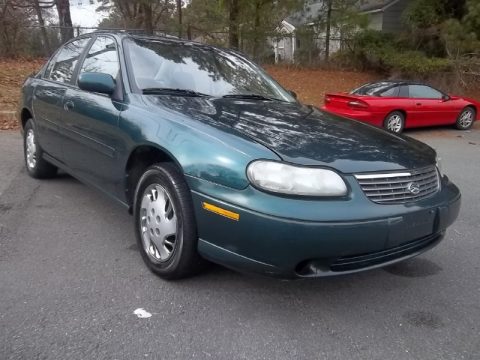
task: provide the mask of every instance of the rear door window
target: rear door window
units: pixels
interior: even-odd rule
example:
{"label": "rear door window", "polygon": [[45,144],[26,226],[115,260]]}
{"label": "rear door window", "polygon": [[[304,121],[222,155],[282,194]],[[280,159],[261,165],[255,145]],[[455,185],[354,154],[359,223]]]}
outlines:
{"label": "rear door window", "polygon": [[379,95],[382,97],[398,97],[399,92],[399,88],[400,87],[396,86],[379,93]]}
{"label": "rear door window", "polygon": [[45,77],[51,80],[63,83],[70,83],[74,73],[77,64],[83,50],[90,40],[90,38],[83,38],[71,42],[65,45],[57,54],[48,66],[46,70]]}
{"label": "rear door window", "polygon": [[399,95],[397,96],[404,98],[408,98],[409,96],[409,89],[407,85],[401,85],[399,89]]}

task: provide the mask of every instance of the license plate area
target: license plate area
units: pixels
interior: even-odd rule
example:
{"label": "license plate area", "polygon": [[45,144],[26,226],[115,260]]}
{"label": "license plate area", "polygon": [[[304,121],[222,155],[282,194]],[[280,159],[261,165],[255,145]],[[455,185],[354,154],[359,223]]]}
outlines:
{"label": "license plate area", "polygon": [[437,213],[437,209],[430,209],[409,214],[396,218],[390,219],[389,233],[387,243],[387,248],[393,247],[428,236],[434,233],[435,220]]}

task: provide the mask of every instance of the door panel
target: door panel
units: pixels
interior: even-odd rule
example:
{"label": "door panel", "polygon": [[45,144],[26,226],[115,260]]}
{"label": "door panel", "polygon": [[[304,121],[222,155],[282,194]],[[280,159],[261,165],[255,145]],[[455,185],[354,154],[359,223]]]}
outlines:
{"label": "door panel", "polygon": [[[75,174],[99,187],[112,195],[118,195],[119,182],[123,182],[123,170],[117,165],[118,131],[118,123],[120,112],[122,108],[122,103],[113,99],[105,94],[93,93],[75,87],[68,90],[65,94],[63,104],[68,133],[68,138],[64,145],[63,150],[66,163]],[[78,73],[91,72],[107,73],[115,79],[120,69],[115,41],[107,36],[97,36],[87,53]]]}
{"label": "door panel", "polygon": [[415,116],[416,126],[421,126],[442,125],[447,124],[452,122],[452,113],[450,103],[449,105],[447,101],[435,99],[414,99],[415,107]]}
{"label": "door panel", "polygon": [[64,134],[65,125],[63,121],[63,104],[65,94],[70,85],[77,64],[83,50],[90,40],[90,37],[85,37],[70,42],[61,47],[47,65],[45,73],[43,77],[39,82],[34,91],[33,110],[37,127],[38,137],[39,144],[45,152],[59,161],[63,161],[62,146],[65,139]]}
{"label": "door panel", "polygon": [[122,177],[116,164],[118,140],[117,136],[118,130],[118,121],[122,105],[103,95],[85,92],[79,89],[68,89],[64,98],[65,112],[65,118],[67,129],[67,138],[63,148],[65,162],[75,174],[113,194],[118,182]]}
{"label": "door panel", "polygon": [[411,126],[420,127],[446,124],[451,122],[451,107],[448,101],[443,100],[443,94],[437,90],[425,85],[409,85],[409,94],[413,101],[413,108],[410,112],[410,116],[409,117]]}
{"label": "door panel", "polygon": [[63,98],[67,88],[62,84],[44,80],[40,80],[34,91],[33,110],[35,118],[39,144],[45,152],[60,161],[62,157],[61,144],[61,134],[58,123],[61,121],[61,109],[63,105]]}

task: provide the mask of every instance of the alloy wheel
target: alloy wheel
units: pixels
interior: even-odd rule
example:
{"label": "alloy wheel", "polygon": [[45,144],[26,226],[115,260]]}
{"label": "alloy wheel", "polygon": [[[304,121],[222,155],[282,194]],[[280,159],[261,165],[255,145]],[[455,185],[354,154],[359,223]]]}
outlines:
{"label": "alloy wheel", "polygon": [[387,123],[387,129],[392,132],[397,133],[401,132],[403,120],[400,115],[393,115],[389,117]]}
{"label": "alloy wheel", "polygon": [[474,115],[472,110],[468,109],[461,114],[459,121],[460,126],[463,128],[467,128],[472,124]]}

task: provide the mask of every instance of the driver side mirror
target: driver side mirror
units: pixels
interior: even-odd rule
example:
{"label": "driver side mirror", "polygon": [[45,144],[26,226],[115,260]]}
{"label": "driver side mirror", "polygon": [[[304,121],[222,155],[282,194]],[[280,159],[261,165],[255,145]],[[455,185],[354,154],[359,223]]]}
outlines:
{"label": "driver side mirror", "polygon": [[442,98],[443,101],[445,102],[450,100],[451,99],[450,96],[446,95],[443,95]]}
{"label": "driver side mirror", "polygon": [[80,89],[91,92],[103,93],[104,94],[111,95],[114,93],[116,84],[115,85],[115,81],[111,75],[103,73],[86,72],[81,74],[78,79],[78,85]]}
{"label": "driver side mirror", "polygon": [[295,92],[292,90],[288,90],[288,91],[290,94],[291,95],[296,99],[297,99],[297,95],[296,92]]}

